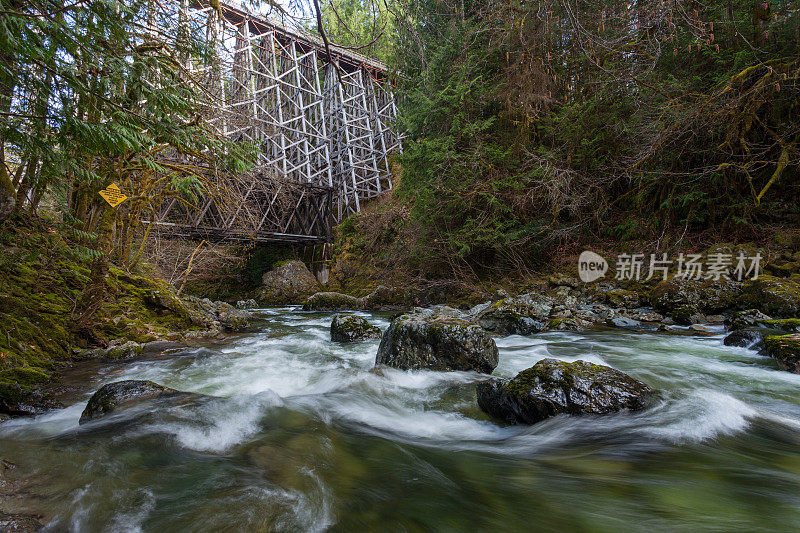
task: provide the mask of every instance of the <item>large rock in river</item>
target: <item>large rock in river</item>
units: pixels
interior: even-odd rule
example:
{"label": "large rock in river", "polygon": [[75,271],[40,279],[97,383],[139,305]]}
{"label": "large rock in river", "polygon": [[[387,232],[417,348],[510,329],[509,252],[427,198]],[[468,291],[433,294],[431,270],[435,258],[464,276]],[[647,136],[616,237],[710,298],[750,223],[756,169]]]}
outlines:
{"label": "large rock in river", "polygon": [[331,340],[335,342],[352,342],[361,340],[381,338],[381,329],[371,324],[363,317],[356,315],[349,315],[337,314],[333,319],[330,329],[331,335]]}
{"label": "large rock in river", "polygon": [[603,414],[626,409],[633,410],[643,408],[656,391],[646,384],[610,367],[579,361],[569,363],[554,359],[543,359],[509,381],[494,379],[479,384],[477,388],[477,401],[481,409],[492,417],[506,422],[532,424],[562,413],[575,415],[584,414]]}
{"label": "large rock in river", "polygon": [[299,303],[319,290],[320,286],[316,278],[301,260],[290,260],[267,272],[262,277],[262,286],[258,292],[258,298],[261,303],[272,305]]}
{"label": "large rock in river", "polygon": [[134,406],[144,401],[157,398],[172,397],[180,397],[188,399],[199,397],[197,394],[179,391],[145,380],[125,380],[104,385],[91,397],[78,422],[82,424],[107,415],[120,410]]}
{"label": "large rock in river", "polygon": [[376,365],[385,365],[402,369],[428,369],[442,371],[474,371],[491,373],[498,364],[498,349],[490,335],[477,325],[463,319],[446,314],[423,310],[418,310],[411,313],[402,315],[394,319],[382,337],[376,358]]}

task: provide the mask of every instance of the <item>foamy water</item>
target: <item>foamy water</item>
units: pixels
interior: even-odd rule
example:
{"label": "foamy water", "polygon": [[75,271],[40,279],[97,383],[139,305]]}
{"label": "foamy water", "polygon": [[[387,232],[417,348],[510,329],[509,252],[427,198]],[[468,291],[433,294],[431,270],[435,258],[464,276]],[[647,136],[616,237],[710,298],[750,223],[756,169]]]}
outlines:
{"label": "foamy water", "polygon": [[[722,346],[722,332],[712,337],[691,337],[611,331],[579,333],[563,332],[497,338],[501,362],[493,374],[507,378],[549,356],[567,361],[583,360],[613,366],[662,390],[661,399],[645,411],[596,417],[556,417],[533,426],[503,426],[487,419],[476,406],[474,385],[482,376],[469,372],[372,370],[378,341],[342,345],[329,342],[330,313],[305,313],[291,307],[263,311],[259,331],[171,357],[109,366],[87,383],[83,401],[33,420],[16,420],[0,425],[0,456],[35,470],[44,481],[16,506],[45,514],[52,530],[96,531],[403,529],[527,529],[533,519],[543,529],[762,529],[790,527],[800,515],[800,376],[779,371],[771,360],[746,349]],[[205,394],[210,397],[181,405],[149,404],[79,427],[78,419],[87,399],[101,384],[124,379],[148,379],[177,389]],[[388,325],[384,317],[369,316],[382,329]]]}

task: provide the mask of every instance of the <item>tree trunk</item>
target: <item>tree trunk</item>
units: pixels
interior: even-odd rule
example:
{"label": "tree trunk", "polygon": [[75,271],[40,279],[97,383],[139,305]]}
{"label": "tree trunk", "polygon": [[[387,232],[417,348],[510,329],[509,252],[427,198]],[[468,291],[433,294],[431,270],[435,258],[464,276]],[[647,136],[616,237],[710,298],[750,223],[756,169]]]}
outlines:
{"label": "tree trunk", "polygon": [[13,212],[16,204],[16,192],[12,181],[5,164],[5,157],[4,150],[0,149],[0,156],[3,158],[0,162],[0,223],[4,222]]}

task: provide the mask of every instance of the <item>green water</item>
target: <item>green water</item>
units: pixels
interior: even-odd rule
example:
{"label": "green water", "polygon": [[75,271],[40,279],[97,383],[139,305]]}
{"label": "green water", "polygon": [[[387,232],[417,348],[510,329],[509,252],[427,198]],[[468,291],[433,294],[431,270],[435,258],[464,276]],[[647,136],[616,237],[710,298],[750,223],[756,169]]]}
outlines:
{"label": "green water", "polygon": [[[74,405],[34,420],[17,420],[0,425],[0,456],[18,464],[29,482],[20,495],[1,504],[9,510],[41,513],[51,531],[507,531],[530,530],[577,531],[724,531],[797,530],[800,524],[800,376],[778,371],[772,361],[749,350],[722,346],[721,337],[695,338],[621,332],[561,333],[499,338],[500,364],[494,374],[509,377],[545,357],[602,362],[631,374],[664,391],[662,400],[647,411],[598,417],[557,417],[531,427],[502,427],[489,420],[476,408],[473,373],[372,371],[377,341],[348,346],[329,343],[330,313],[303,313],[292,307],[265,311],[257,332],[169,357],[103,367],[94,373],[71,378],[86,392]],[[150,379],[175,388],[218,396],[186,406],[152,405],[80,427],[76,423],[89,395],[104,383],[121,379]],[[388,324],[380,317],[372,317],[382,328]]]}

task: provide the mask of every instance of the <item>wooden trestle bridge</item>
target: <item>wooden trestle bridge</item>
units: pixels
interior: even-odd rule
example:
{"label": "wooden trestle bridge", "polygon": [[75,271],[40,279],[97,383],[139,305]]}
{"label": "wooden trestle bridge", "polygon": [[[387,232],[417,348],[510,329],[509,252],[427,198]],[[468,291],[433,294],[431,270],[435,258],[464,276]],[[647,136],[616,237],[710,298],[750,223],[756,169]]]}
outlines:
{"label": "wooden trestle bridge", "polygon": [[154,221],[161,230],[194,237],[264,241],[319,242],[330,240],[332,225],[360,209],[362,202],[392,187],[389,169],[389,155],[400,148],[400,139],[393,127],[397,110],[384,65],[352,51],[332,45],[327,49],[321,39],[289,30],[277,24],[233,7],[206,0],[167,0],[158,3],[164,11],[150,22],[159,31],[191,31],[194,38],[206,39],[215,52],[207,65],[186,61],[185,68],[205,81],[219,105],[209,113],[208,122],[229,139],[254,143],[261,150],[256,170],[225,184],[237,205],[224,205],[218,196],[205,198],[194,209],[174,200],[165,202]]}

